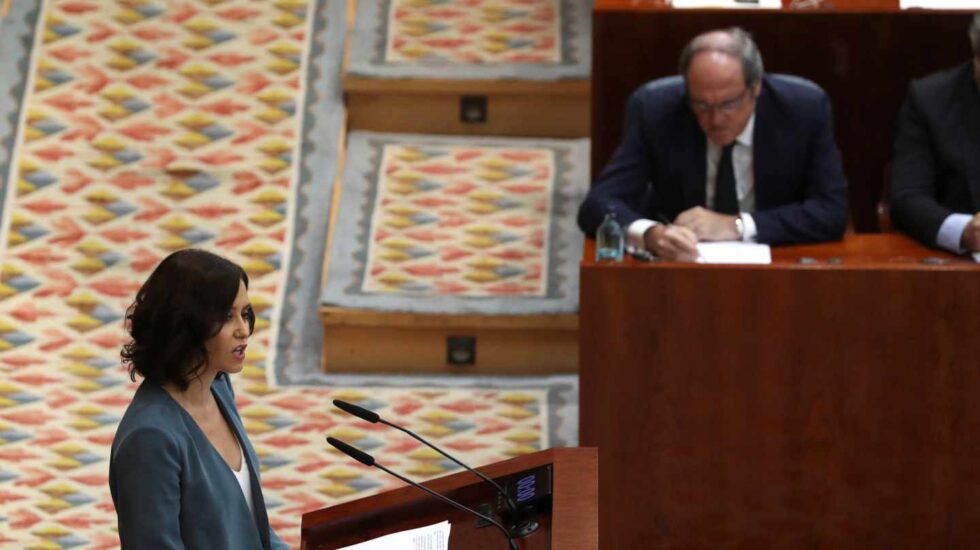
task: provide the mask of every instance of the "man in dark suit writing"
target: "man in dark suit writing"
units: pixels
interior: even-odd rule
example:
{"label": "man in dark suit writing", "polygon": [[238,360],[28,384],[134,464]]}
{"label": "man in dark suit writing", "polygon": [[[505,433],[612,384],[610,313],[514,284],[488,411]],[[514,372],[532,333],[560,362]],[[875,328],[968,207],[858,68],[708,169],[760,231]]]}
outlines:
{"label": "man in dark suit writing", "polygon": [[912,82],[899,115],[891,185],[891,216],[895,226],[928,246],[940,247],[956,253],[980,251],[980,13],[973,17],[969,32],[974,57],[972,61]]}
{"label": "man in dark suit writing", "polygon": [[639,88],[628,101],[623,139],[579,209],[578,224],[590,236],[610,210],[626,228],[631,245],[649,250],[663,258],[690,261],[697,258],[697,241],[738,240],[776,244],[835,240],[841,238],[847,223],[847,186],[833,134],[831,106],[825,93],[812,82],[789,76],[764,74],[760,51],[745,31],[735,28],[697,35],[685,48],[680,59],[680,76],[655,80]]}

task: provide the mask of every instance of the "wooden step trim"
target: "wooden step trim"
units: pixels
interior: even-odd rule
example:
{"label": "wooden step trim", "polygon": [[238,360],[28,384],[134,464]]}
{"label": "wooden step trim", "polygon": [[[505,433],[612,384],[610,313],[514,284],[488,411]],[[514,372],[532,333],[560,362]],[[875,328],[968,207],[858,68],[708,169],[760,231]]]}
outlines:
{"label": "wooden step trim", "polygon": [[[531,330],[521,327],[496,328],[452,327],[325,325],[321,369],[327,373],[469,375],[496,375],[535,376],[578,372],[578,330]],[[447,356],[447,339],[452,336],[470,336],[476,340],[476,363],[468,365],[450,365]]]}
{"label": "wooden step trim", "polygon": [[580,138],[590,136],[590,104],[587,97],[565,95],[519,94],[492,94],[487,96],[487,118],[485,122],[469,123],[460,120],[460,95],[448,94],[416,94],[366,93],[348,95],[348,122],[351,129],[393,133],[406,133],[491,136],[495,137]]}
{"label": "wooden step trim", "polygon": [[429,328],[471,328],[505,330],[545,330],[578,331],[578,314],[492,315],[483,315],[467,314],[461,315],[394,312],[320,306],[320,317],[324,326],[397,327],[414,329]]}
{"label": "wooden step trim", "polygon": [[590,97],[591,91],[591,79],[578,79],[547,81],[519,80],[462,80],[407,78],[388,79],[346,75],[342,79],[343,90],[347,93],[382,93],[456,95],[462,94],[489,95],[499,94],[508,95],[562,95]]}

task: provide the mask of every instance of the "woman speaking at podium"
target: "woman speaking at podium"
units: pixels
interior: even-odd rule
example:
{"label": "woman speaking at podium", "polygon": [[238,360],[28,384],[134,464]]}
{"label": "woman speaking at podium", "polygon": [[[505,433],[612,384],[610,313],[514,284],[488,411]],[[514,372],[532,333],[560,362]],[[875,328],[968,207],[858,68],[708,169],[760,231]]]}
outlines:
{"label": "woman speaking at podium", "polygon": [[109,486],[118,517],[118,531],[123,548],[238,550],[251,549],[288,549],[269,526],[259,478],[259,465],[236,408],[229,375],[242,371],[248,338],[253,332],[255,316],[247,294],[248,276],[237,264],[203,250],[185,249],[165,257],[142,286],[127,313],[128,330],[132,338],[120,353],[134,382],[137,374],[144,377],[118,428],[111,447]]}

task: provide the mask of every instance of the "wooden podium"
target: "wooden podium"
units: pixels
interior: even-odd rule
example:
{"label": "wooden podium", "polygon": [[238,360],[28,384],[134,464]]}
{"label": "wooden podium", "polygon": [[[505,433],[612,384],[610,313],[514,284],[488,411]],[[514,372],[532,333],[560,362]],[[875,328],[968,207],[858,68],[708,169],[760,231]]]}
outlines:
{"label": "wooden podium", "polygon": [[[506,539],[501,531],[491,526],[477,526],[477,518],[442,502],[414,487],[405,487],[304,514],[302,518],[301,545],[302,550],[333,550],[397,532],[433,524],[446,520],[451,522],[450,548],[454,550],[503,550],[508,548]],[[506,488],[532,474],[550,470],[550,496],[533,503],[540,526],[534,533],[516,541],[522,550],[593,550],[598,548],[598,454],[595,448],[565,448],[546,450],[479,468],[481,472]],[[482,504],[497,506],[496,489],[470,472],[465,471],[422,483],[427,487],[478,511]],[[542,477],[538,477],[537,490],[543,491]]]}

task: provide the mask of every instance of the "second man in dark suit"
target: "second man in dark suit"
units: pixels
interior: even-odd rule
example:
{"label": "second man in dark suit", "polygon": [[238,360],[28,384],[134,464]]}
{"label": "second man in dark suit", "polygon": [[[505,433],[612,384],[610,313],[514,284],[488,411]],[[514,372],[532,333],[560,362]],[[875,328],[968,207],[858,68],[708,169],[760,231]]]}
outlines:
{"label": "second man in dark suit", "polygon": [[956,253],[980,251],[980,13],[973,18],[969,31],[974,59],[957,67],[912,82],[899,116],[891,185],[891,215],[895,226],[928,246],[940,247]]}
{"label": "second man in dark suit", "polygon": [[762,60],[757,47],[745,31],[736,28],[702,34],[690,41],[680,57],[680,76],[654,80],[634,92],[627,107],[624,138],[580,207],[578,225],[591,236],[607,212],[614,212],[627,229],[629,243],[668,259],[694,260],[697,241],[740,240],[776,244],[835,240],[841,237],[847,225],[847,186],[833,134],[831,105],[824,91],[811,82],[791,76],[764,74]]}

